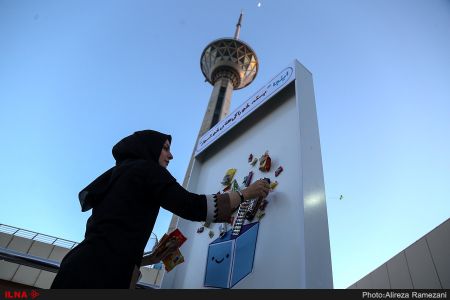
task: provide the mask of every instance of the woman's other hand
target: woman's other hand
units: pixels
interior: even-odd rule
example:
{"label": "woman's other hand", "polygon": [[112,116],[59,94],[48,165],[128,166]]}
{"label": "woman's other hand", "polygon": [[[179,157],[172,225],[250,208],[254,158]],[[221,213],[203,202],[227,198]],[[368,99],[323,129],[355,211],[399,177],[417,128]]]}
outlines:
{"label": "woman's other hand", "polygon": [[[164,250],[157,253],[154,252],[149,255],[144,257],[142,261],[141,266],[145,266],[154,264],[158,263],[163,260],[174,252],[179,248],[178,242],[176,238],[171,238],[171,239],[166,242],[165,241],[165,246]],[[158,245],[154,248],[156,249],[159,245]]]}

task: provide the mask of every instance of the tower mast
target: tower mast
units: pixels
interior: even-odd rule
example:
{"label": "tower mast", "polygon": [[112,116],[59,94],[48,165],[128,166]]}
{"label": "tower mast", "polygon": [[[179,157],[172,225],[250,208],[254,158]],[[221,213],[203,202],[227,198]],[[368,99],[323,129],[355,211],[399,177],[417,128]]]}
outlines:
{"label": "tower mast", "polygon": [[239,39],[241,25],[243,13],[241,9],[241,11],[240,16],[238,20],[238,23],[236,25],[236,30],[235,32],[234,39]]}

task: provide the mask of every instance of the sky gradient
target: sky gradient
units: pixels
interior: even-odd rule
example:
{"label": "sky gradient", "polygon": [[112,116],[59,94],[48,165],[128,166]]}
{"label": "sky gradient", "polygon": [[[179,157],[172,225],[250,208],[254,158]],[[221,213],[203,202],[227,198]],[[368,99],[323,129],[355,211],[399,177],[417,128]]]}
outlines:
{"label": "sky gradient", "polygon": [[[233,93],[231,112],[295,58],[313,73],[327,199],[333,274],[335,288],[346,288],[388,260],[447,219],[450,213],[450,141],[450,1],[442,0],[367,0],[199,1],[102,0],[96,1],[0,0],[0,223],[80,242],[83,238],[88,213],[81,213],[77,195],[80,190],[115,163],[110,151],[116,142],[137,130],[152,129],[171,134],[174,158],[168,170],[182,183],[212,88],[204,79],[200,69],[200,56],[206,44],[220,37],[232,37],[240,10],[245,11],[240,37],[254,49],[260,61],[259,73],[251,85]],[[154,232],[160,237],[167,229],[172,214],[161,210]]]}

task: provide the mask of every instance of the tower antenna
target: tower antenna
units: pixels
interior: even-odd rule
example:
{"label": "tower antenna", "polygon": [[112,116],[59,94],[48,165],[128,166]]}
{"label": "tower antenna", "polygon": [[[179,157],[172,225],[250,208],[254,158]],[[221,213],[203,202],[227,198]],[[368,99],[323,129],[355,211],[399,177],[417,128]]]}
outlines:
{"label": "tower antenna", "polygon": [[243,12],[242,9],[239,17],[237,25],[236,23],[236,28],[235,32],[234,39],[239,39],[241,25],[243,14]]}

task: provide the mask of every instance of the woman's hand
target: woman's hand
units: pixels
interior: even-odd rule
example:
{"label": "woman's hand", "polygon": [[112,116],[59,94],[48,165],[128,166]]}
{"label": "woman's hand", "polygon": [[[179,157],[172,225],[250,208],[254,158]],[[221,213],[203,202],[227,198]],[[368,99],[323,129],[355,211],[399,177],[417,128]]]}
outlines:
{"label": "woman's hand", "polygon": [[245,189],[241,191],[243,195],[245,200],[251,199],[258,198],[260,197],[265,198],[269,192],[270,188],[270,187],[269,183],[265,180],[264,179],[260,179],[255,182]]}
{"label": "woman's hand", "polygon": [[[177,250],[179,246],[177,241],[176,238],[172,238],[165,243],[165,247],[164,250],[157,253],[153,252],[149,255],[144,257],[142,260],[141,266],[145,266],[154,264],[158,263],[162,260],[164,259]],[[160,245],[158,245],[154,247],[156,248]]]}

